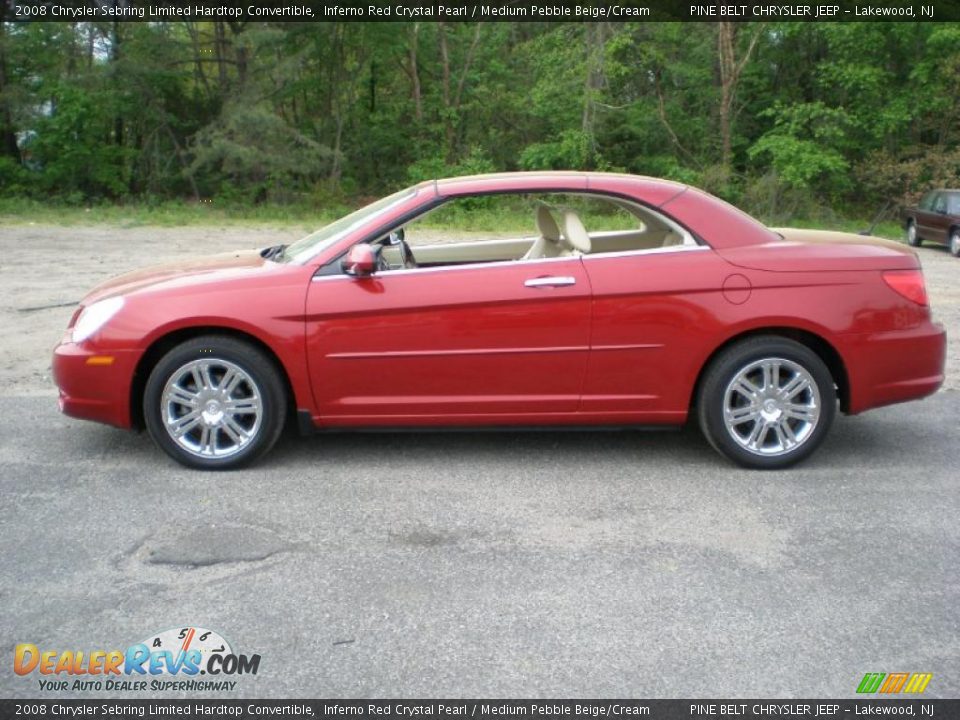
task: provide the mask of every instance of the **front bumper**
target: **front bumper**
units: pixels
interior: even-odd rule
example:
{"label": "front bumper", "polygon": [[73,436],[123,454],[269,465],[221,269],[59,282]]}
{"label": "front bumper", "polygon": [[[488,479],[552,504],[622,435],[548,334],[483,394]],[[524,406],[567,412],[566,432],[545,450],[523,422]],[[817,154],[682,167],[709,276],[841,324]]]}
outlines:
{"label": "front bumper", "polygon": [[105,350],[89,348],[66,340],[55,348],[52,362],[53,378],[60,391],[59,402],[60,410],[68,416],[100,422],[127,429],[132,426],[130,399],[131,384],[138,357],[138,352],[127,350]]}
{"label": "front bumper", "polygon": [[847,336],[848,346],[844,354],[847,358],[850,384],[850,402],[848,413],[853,414],[873,408],[926,397],[937,391],[943,383],[946,354],[946,331],[940,323],[926,323],[922,327],[909,330]]}

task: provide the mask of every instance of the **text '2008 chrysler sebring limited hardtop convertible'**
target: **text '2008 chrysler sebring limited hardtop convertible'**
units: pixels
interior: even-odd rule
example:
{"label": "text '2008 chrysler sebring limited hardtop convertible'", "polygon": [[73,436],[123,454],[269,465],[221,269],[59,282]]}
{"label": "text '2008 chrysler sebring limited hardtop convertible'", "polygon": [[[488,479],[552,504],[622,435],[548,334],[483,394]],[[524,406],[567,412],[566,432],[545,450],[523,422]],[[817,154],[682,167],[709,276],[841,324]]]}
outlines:
{"label": "text '2008 chrysler sebring limited hardtop convertible'", "polygon": [[[285,422],[294,418],[303,431],[356,428],[546,426],[678,426],[694,415],[708,441],[723,455],[749,468],[779,468],[805,458],[823,441],[838,409],[849,414],[933,394],[943,381],[946,337],[941,325],[933,323],[917,255],[897,243],[839,233],[769,228],[713,196],[678,183],[627,175],[567,172],[486,175],[426,182],[377,201],[288,246],[211,257],[129,273],[104,283],[83,299],[55,353],[53,366],[63,412],[125,428],[146,428],[158,446],[180,462],[198,468],[233,468],[262,456],[275,443]],[[424,230],[420,221],[432,212],[487,212],[504,200],[529,210],[531,233],[525,238],[481,237]]]}

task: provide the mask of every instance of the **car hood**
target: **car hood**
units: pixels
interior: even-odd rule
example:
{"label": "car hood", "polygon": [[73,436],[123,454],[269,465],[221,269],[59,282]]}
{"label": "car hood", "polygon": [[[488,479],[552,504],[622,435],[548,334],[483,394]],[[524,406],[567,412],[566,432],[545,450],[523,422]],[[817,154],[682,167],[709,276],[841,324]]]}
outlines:
{"label": "car hood", "polygon": [[744,246],[720,250],[721,254],[728,262],[746,268],[774,271],[839,271],[909,269],[920,267],[917,256],[910,248],[896,242],[873,236],[842,232],[791,228],[770,228],[782,238],[778,241],[760,245]]}
{"label": "car hood", "polygon": [[259,250],[244,250],[207,256],[186,260],[151,266],[116,276],[98,285],[83,298],[80,304],[85,305],[107,298],[160,287],[181,287],[194,284],[212,282],[223,279],[233,278],[263,269],[267,265],[274,265],[260,256]]}

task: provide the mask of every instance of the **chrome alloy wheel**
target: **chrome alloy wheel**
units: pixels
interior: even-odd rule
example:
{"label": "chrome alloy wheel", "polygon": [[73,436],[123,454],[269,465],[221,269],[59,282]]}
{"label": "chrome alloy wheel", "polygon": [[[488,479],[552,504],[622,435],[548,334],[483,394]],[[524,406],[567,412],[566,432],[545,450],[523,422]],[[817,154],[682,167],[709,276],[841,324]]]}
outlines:
{"label": "chrome alloy wheel", "polygon": [[751,453],[762,456],[780,456],[794,451],[811,437],[819,421],[821,406],[820,391],[812,375],[798,363],[782,358],[765,358],[746,365],[732,379],[725,389],[723,411],[726,430],[739,445]]}
{"label": "chrome alloy wheel", "polygon": [[163,388],[160,408],[165,429],[171,438],[188,453],[201,458],[223,458],[236,454],[253,441],[261,427],[262,415],[261,391],[249,374],[239,366],[227,360],[206,357],[186,363],[173,372]]}

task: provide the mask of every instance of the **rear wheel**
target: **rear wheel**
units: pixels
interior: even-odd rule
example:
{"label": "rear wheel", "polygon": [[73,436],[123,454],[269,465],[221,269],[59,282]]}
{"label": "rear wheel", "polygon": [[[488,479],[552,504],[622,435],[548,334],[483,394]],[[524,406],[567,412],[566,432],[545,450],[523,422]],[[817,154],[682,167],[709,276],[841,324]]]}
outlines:
{"label": "rear wheel", "polygon": [[154,442],[169,455],[182,464],[199,469],[232,469],[256,460],[273,446],[282,430],[286,404],[283,384],[275,365],[260,349],[248,343],[224,336],[204,336],[187,341],[168,352],[154,368],[147,381],[143,400],[145,424]]}
{"label": "rear wheel", "polygon": [[951,232],[949,240],[949,248],[952,255],[956,257],[960,257],[960,229],[955,228]]}
{"label": "rear wheel", "polygon": [[749,468],[772,469],[789,466],[809,456],[823,441],[835,417],[837,396],[832,376],[822,360],[806,346],[785,338],[766,336],[745,340],[723,351],[710,365],[703,380],[698,398],[698,413],[701,430],[714,448],[734,462]]}
{"label": "rear wheel", "polygon": [[907,221],[906,232],[906,239],[909,246],[918,247],[921,245],[922,241],[918,233],[915,221],[911,219]]}

